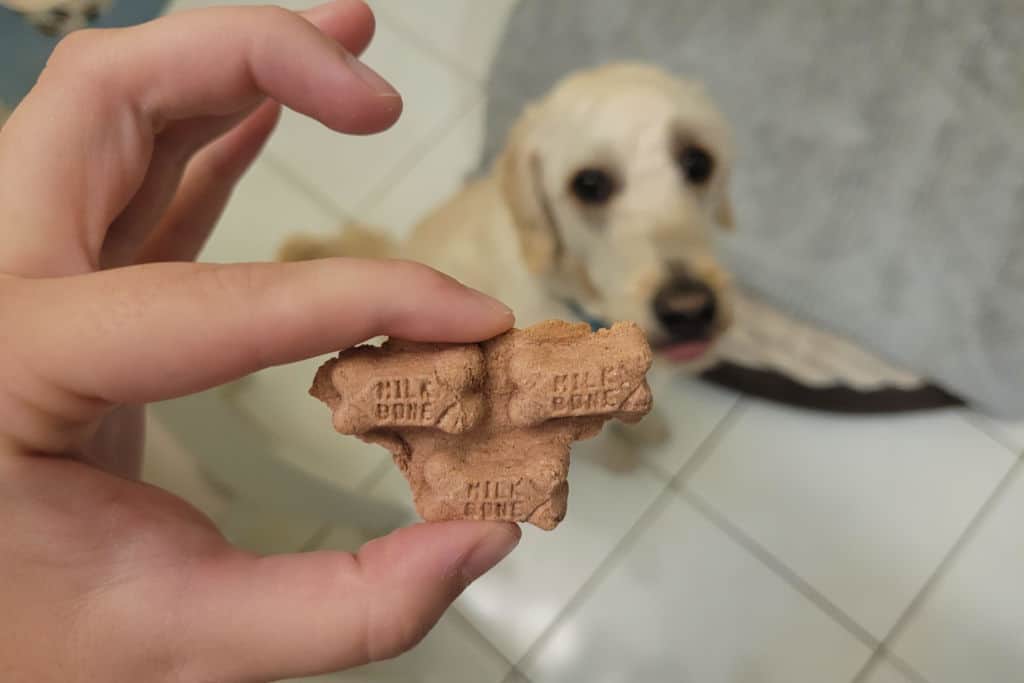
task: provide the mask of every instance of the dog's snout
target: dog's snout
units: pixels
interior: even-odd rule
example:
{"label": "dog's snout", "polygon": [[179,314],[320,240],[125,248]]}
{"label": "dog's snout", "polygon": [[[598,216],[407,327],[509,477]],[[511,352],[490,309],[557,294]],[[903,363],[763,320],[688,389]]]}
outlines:
{"label": "dog's snout", "polygon": [[717,304],[714,292],[707,284],[685,276],[678,276],[671,279],[658,290],[653,301],[654,312],[657,319],[674,340],[697,340],[709,337],[717,312]]}

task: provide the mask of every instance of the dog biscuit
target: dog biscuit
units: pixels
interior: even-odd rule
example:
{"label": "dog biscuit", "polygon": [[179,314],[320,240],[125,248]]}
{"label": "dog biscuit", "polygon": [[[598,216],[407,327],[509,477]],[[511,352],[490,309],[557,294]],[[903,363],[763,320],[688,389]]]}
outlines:
{"label": "dog biscuit", "polygon": [[572,442],[596,435],[608,419],[637,422],[652,408],[652,396],[645,377],[653,359],[643,331],[633,323],[619,323],[594,333],[586,324],[549,321],[521,330],[514,329],[480,344],[431,344],[390,340],[380,347],[361,346],[343,352],[319,368],[310,393],[331,408],[335,430],[387,448],[410,485],[418,513],[427,521],[466,519],[528,522],[550,531],[564,518],[567,508],[569,451]]}

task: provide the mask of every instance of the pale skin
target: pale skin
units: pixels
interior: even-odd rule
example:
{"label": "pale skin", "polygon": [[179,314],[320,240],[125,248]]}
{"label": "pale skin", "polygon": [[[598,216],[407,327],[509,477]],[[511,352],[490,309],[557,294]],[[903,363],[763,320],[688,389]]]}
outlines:
{"label": "pale skin", "polygon": [[359,0],[338,0],[300,15],[277,9],[246,7],[184,13],[131,29],[75,33],[59,46],[37,85],[0,134],[0,484],[0,681],[39,683],[91,681],[256,682],[333,671],[398,654],[417,643],[465,586],[503,558],[520,539],[516,526],[494,522],[453,522],[412,526],[367,544],[356,554],[326,552],[260,557],[230,546],[208,519],[181,499],[139,481],[142,405],[212,387],[258,369],[335,351],[380,334],[432,341],[479,341],[510,328],[513,314],[503,305],[425,267],[409,263],[336,259],[290,264],[212,265],[193,262],[238,179],[260,150],[278,118],[280,102],[340,133],[367,134],[389,127],[402,111],[398,93],[354,60],[373,36],[373,16]]}

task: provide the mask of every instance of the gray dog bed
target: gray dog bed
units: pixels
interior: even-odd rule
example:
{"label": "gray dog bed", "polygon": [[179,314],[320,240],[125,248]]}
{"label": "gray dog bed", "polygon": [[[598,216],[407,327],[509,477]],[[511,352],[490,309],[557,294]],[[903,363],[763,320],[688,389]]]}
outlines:
{"label": "gray dog bed", "polygon": [[1024,416],[1024,10],[1018,0],[912,0],[851,2],[798,0],[522,0],[512,14],[492,70],[483,168],[496,156],[508,127],[526,102],[543,94],[559,77],[572,70],[624,58],[645,60],[702,80],[734,126],[740,157],[733,187],[739,232],[722,242],[724,258],[748,292],[786,312],[853,341],[899,367],[909,369],[990,412],[1008,416]]}

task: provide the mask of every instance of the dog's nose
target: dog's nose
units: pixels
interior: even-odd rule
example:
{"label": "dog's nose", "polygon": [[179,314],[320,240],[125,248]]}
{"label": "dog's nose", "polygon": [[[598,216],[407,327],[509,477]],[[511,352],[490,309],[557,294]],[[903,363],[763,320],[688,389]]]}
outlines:
{"label": "dog's nose", "polygon": [[657,319],[674,340],[686,341],[704,339],[708,337],[716,315],[716,299],[713,291],[707,284],[691,278],[677,276],[670,280],[660,288],[653,301],[654,312]]}

